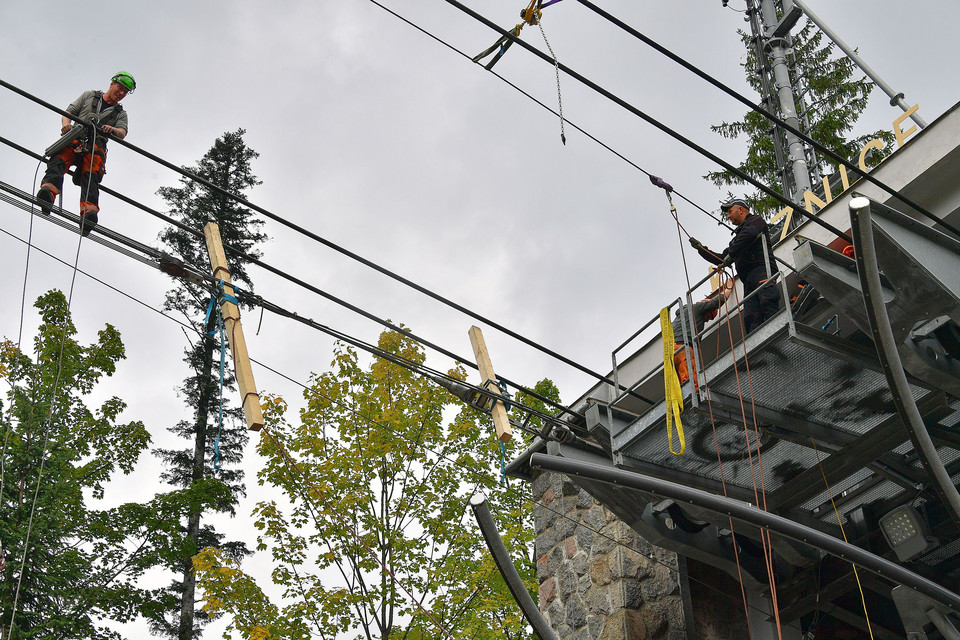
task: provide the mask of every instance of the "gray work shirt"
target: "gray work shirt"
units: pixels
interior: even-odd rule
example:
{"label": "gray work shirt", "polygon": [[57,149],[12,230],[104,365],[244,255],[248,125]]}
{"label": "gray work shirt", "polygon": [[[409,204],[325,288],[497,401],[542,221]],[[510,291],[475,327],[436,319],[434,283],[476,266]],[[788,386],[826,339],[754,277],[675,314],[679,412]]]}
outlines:
{"label": "gray work shirt", "polygon": [[65,109],[72,114],[81,122],[87,123],[96,120],[101,125],[109,125],[129,131],[127,112],[118,104],[110,105],[102,99],[103,91],[98,91],[89,90],[84,92]]}
{"label": "gray work shirt", "polygon": [[[694,334],[699,333],[703,328],[706,322],[706,318],[707,314],[713,311],[719,311],[722,304],[722,299],[719,295],[713,298],[694,303],[692,309],[695,325],[695,329]],[[680,314],[686,312],[686,305],[681,305],[676,314],[673,323],[673,328],[675,343],[692,343],[692,335],[688,336],[684,341],[683,329]],[[689,325],[689,316],[685,316],[685,320]]]}

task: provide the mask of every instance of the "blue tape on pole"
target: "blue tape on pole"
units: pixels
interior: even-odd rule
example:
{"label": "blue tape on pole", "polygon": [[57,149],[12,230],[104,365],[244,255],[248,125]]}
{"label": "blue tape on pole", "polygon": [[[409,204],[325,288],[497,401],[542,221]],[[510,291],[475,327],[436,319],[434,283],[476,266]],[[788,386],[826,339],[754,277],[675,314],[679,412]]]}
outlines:
{"label": "blue tape on pole", "polygon": [[215,475],[220,471],[220,450],[219,446],[223,421],[223,392],[225,373],[225,353],[226,349],[225,342],[225,333],[222,315],[218,307],[217,313],[220,336],[220,384],[219,388],[220,392],[219,412],[219,416],[217,433],[214,444],[214,449],[213,466]]}

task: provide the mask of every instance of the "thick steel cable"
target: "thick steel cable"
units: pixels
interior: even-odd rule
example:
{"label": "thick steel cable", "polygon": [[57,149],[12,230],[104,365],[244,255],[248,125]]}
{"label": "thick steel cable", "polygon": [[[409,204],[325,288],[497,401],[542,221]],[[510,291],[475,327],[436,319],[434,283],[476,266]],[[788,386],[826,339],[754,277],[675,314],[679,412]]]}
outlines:
{"label": "thick steel cable", "polygon": [[[292,229],[340,253],[390,277],[426,295],[500,331],[507,335],[607,384],[614,384],[613,380],[499,324],[391,271],[336,244],[213,184],[186,170],[175,166],[155,155],[118,138],[111,138],[118,142],[178,173],[196,181],[219,193]],[[340,305],[429,346],[472,367],[477,367],[469,359],[461,358],[400,328],[385,322],[349,303],[308,284],[304,281],[284,273],[241,251],[232,248],[233,253]],[[58,112],[57,108],[14,87],[16,92]],[[137,203],[141,209],[170,222],[171,218]],[[653,401],[632,390],[629,394],[651,405]],[[180,222],[177,227],[199,235],[197,230],[190,230]],[[516,387],[522,387],[501,376],[504,381]],[[0,79],[0,86],[13,87]],[[532,390],[522,389],[527,393],[536,396]],[[121,198],[126,202],[134,204],[129,198]],[[109,190],[101,188],[105,192],[115,194]],[[0,137],[0,142],[7,141]]]}
{"label": "thick steel cable", "polygon": [[[238,289],[237,294],[242,300],[285,317],[293,319],[342,341],[408,368],[415,373],[454,381],[492,399],[502,399],[483,387],[459,380],[441,371],[417,364],[384,351],[375,346],[288,310],[277,304],[269,302],[261,296]],[[517,389],[549,404],[564,413],[574,416],[579,415],[570,408],[554,402],[535,391],[509,381],[501,376],[506,381]],[[517,406],[530,415],[555,424],[562,424],[558,417],[536,410],[513,400],[509,403]],[[440,349],[399,326],[384,321],[371,314],[372,318],[391,329],[427,346],[440,350]],[[162,271],[161,267],[157,264],[141,258],[109,243],[100,242],[105,246]],[[461,357],[449,352],[443,354],[476,368],[476,365]],[[12,204],[25,208],[26,204],[14,202]],[[17,239],[12,233],[0,230]],[[1,193],[0,200],[8,200]],[[205,276],[213,284],[212,276]],[[367,313],[358,308],[357,313]]]}
{"label": "thick steel cable", "polygon": [[778,117],[769,112],[743,95],[711,76],[701,69],[661,45],[588,0],[578,0],[578,2],[691,72],[740,102],[771,122],[793,134],[833,160],[863,176],[865,179],[914,209],[929,219],[949,230],[960,239],[960,231],[891,187],[872,176],[869,172],[863,173],[857,166]]}
{"label": "thick steel cable", "polygon": [[[393,431],[390,426],[373,419],[331,397],[326,396],[304,383],[252,357],[251,362],[276,375],[300,387],[307,392],[337,404],[371,426]],[[168,319],[184,328],[194,330],[192,326],[148,304],[141,299],[125,292],[81,269],[77,269],[79,273],[144,307]],[[463,467],[447,455],[424,446],[417,444],[434,455],[462,468],[469,473],[479,473],[474,470]],[[580,524],[598,535],[607,539],[617,546],[627,548],[625,544],[584,523]],[[719,595],[733,598],[723,591],[702,580],[690,577],[690,579],[715,592]],[[37,247],[33,247],[39,252],[66,266],[71,267],[69,263]],[[569,515],[560,512],[547,505],[540,505],[560,518],[572,521]],[[1,228],[1,232],[22,243],[27,241]],[[653,558],[651,560],[672,571],[676,570],[664,562]],[[532,497],[524,496],[524,500],[537,504]],[[751,605],[750,608],[760,611],[757,607]],[[395,432],[399,437],[406,438],[403,435]],[[482,386],[477,389],[483,390]]]}
{"label": "thick steel cable", "polygon": [[[382,4],[377,0],[368,1],[440,44],[469,61],[483,68],[495,77],[547,111],[555,116],[562,117],[565,122],[585,136],[637,170],[649,177],[653,177],[653,174],[643,168],[593,135],[534,96],[492,69],[488,69],[480,63],[473,60],[472,56]],[[674,193],[689,204],[729,230],[735,230],[723,220],[674,189]]]}
{"label": "thick steel cable", "polygon": [[[752,177],[658,120],[562,63],[557,63],[560,69],[586,86],[637,116],[686,146],[714,162],[755,187],[765,194],[790,207],[808,219],[847,241],[851,240],[850,236],[816,216],[808,212],[802,207],[785,196]],[[544,61],[553,64],[553,59],[538,49],[500,27],[482,15],[466,6],[457,0],[444,0],[449,4],[455,7],[491,29],[517,43]]]}
{"label": "thick steel cable", "polygon": [[[225,249],[256,265],[373,321],[457,361],[476,369],[477,365],[467,358],[456,354],[399,326],[381,318],[262,261],[245,252],[224,245]],[[166,215],[114,191],[101,187],[101,189],[142,210],[198,238],[203,238],[202,233]],[[503,376],[498,376],[509,385],[570,415],[578,415],[567,407],[562,406],[530,389]],[[99,227],[100,232],[122,243],[147,252],[152,256],[163,256],[162,252],[132,240],[109,230]],[[91,237],[96,242],[152,266],[156,264],[111,244],[98,237]],[[12,187],[7,187],[0,183],[0,191],[6,190],[31,203],[35,200],[28,194]],[[0,200],[29,211],[27,206],[0,193]],[[55,219],[50,220],[66,228],[67,224]],[[651,402],[639,394],[634,394],[643,401]],[[211,276],[201,275],[199,276],[214,282]],[[10,143],[6,139],[0,136],[0,142]],[[258,296],[251,296],[251,300],[255,301]],[[32,155],[30,150],[20,149]]]}

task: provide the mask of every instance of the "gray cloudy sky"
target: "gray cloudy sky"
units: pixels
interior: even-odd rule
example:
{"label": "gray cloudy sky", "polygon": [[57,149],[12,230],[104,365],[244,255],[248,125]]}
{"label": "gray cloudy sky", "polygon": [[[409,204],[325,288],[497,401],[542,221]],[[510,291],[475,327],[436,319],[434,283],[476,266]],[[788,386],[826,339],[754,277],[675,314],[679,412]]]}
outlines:
{"label": "gray cloudy sky", "polygon": [[[63,108],[85,89],[103,89],[120,68],[134,73],[140,87],[124,101],[131,120],[129,141],[178,165],[194,164],[223,132],[243,127],[248,144],[261,154],[252,167],[264,183],[250,194],[250,200],[596,370],[608,370],[611,350],[685,288],[677,232],[662,195],[643,174],[567,125],[564,147],[558,119],[500,80],[366,0],[259,2],[248,1],[86,2],[83,10],[51,0],[8,0],[0,5],[0,78]],[[746,144],[718,139],[708,126],[741,117],[743,107],[572,0],[545,9],[542,25],[559,60],[735,165]],[[960,6],[954,1],[808,0],[809,4],[930,122],[954,104],[960,54],[953,44]],[[122,396],[129,404],[125,419],[144,419],[158,446],[176,446],[165,430],[185,413],[174,389],[186,373],[179,359],[186,340],[178,325],[81,275],[75,288],[72,311],[82,339],[89,342],[106,321],[121,329],[129,357],[97,394]],[[474,321],[270,221],[264,260],[464,356],[471,353],[466,331]],[[715,165],[568,77],[560,75],[565,116],[710,211],[724,195],[701,178]],[[607,10],[738,90],[748,92],[739,65],[746,57],[735,29],[747,28],[742,15],[714,1],[634,2],[603,2]],[[329,365],[332,347],[327,337],[268,314],[256,336],[257,315],[245,320],[251,356],[301,381]],[[485,333],[498,373],[529,385],[550,376],[570,402],[592,382],[587,376],[489,328]],[[383,0],[386,5],[471,56],[489,46],[498,36],[445,2]],[[81,247],[80,268],[157,308],[171,283],[165,276],[87,241]],[[258,292],[273,301],[370,342],[381,328],[269,274],[253,272]],[[111,149],[105,185],[158,209],[157,188],[177,185],[179,176],[116,144]],[[58,137],[60,116],[0,88],[1,135],[39,152]],[[0,334],[16,340],[24,279],[25,245],[0,233]],[[494,69],[555,109],[558,91],[553,68],[515,45]],[[36,330],[37,314],[29,306],[44,290],[69,287],[71,269],[33,252],[26,284],[25,340]],[[153,218],[104,194],[101,223],[154,246],[160,226]],[[0,180],[34,192],[36,162],[3,145],[0,149]],[[32,235],[37,246],[72,264],[78,236],[38,220]],[[677,201],[682,223],[704,241],[722,246],[729,234],[685,202]],[[157,460],[145,455],[127,492],[114,499],[144,499],[159,490]],[[513,27],[524,2],[467,0],[467,4],[504,27]],[[900,113],[877,91],[856,132],[887,128]],[[25,239],[31,222],[24,212],[2,203],[0,228]],[[257,384],[298,404],[300,389],[257,367]],[[232,528],[252,542],[245,504]],[[527,26],[522,38],[546,51],[540,31]],[[705,274],[705,265],[687,253],[693,280]],[[68,184],[64,203],[76,212],[78,189]],[[253,484],[259,460],[247,457],[248,485]],[[427,363],[447,369],[452,363],[433,354]]]}

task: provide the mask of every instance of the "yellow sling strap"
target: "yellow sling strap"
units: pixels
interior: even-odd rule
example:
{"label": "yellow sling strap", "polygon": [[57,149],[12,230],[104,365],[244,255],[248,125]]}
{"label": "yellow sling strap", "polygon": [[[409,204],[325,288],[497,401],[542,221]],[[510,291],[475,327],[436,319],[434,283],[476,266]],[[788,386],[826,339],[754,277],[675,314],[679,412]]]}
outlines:
{"label": "yellow sling strap", "polygon": [[[683,410],[683,398],[681,386],[675,369],[674,362],[675,340],[668,307],[662,309],[660,313],[660,320],[662,333],[664,362],[664,374],[667,436],[670,452],[676,456],[683,456],[685,449],[685,438],[681,418]],[[675,420],[679,443],[679,451],[674,451],[673,434],[673,424]]]}

